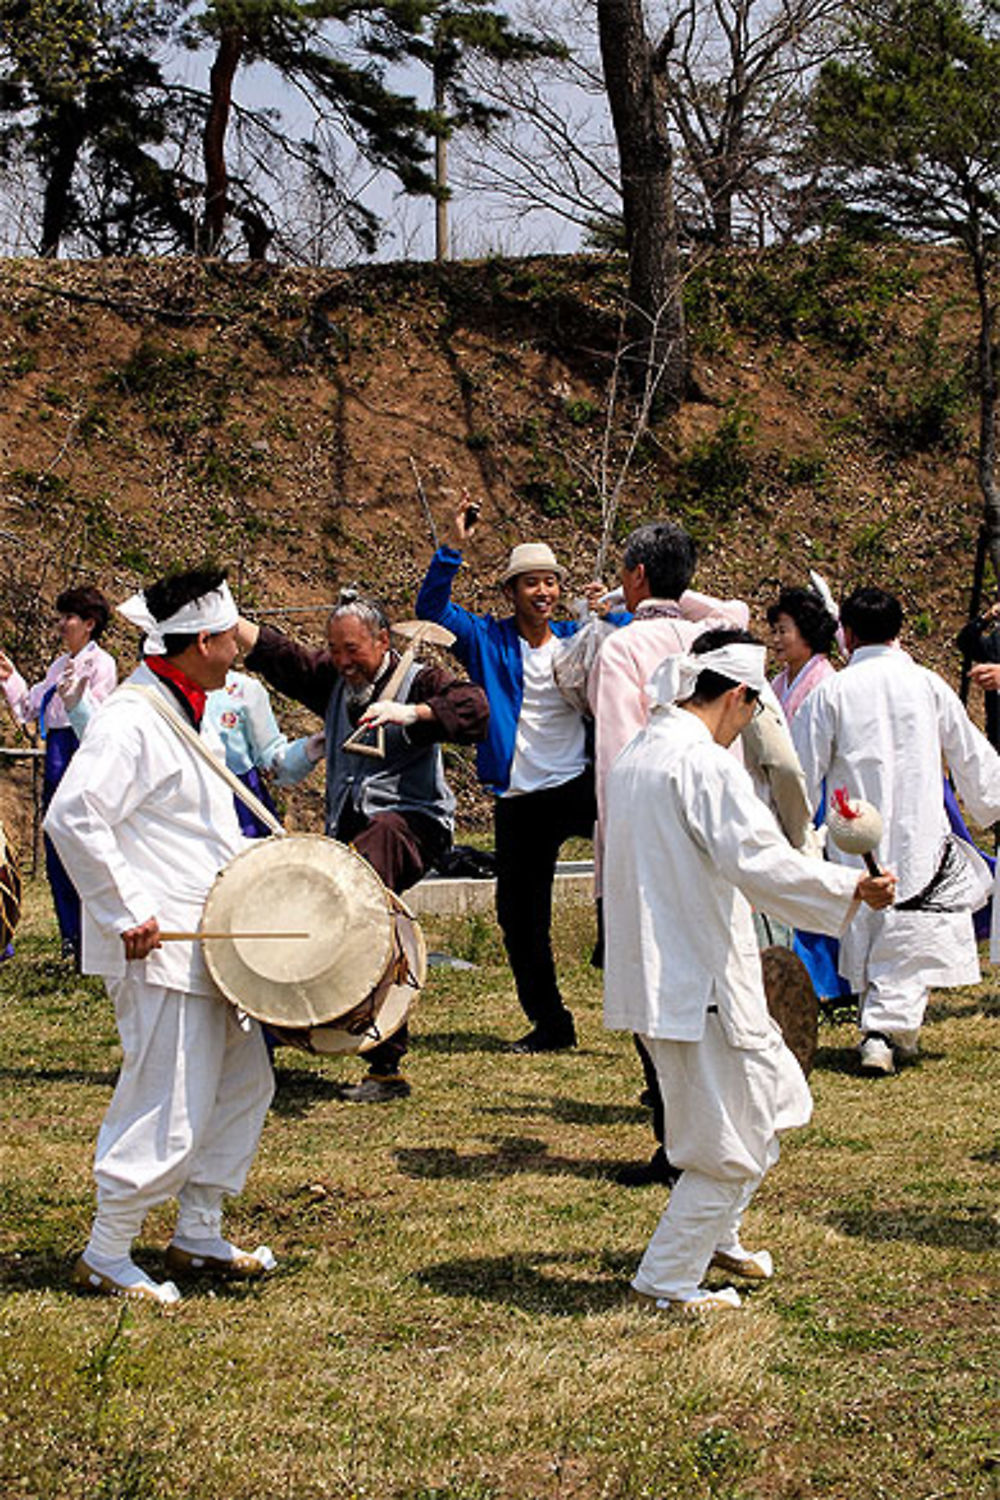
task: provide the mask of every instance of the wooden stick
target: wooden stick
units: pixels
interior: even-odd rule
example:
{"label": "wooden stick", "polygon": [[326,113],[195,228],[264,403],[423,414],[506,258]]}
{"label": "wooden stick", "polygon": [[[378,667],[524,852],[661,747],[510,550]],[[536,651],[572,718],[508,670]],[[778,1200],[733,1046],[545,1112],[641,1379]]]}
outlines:
{"label": "wooden stick", "polygon": [[299,931],[258,931],[236,932],[178,931],[160,931],[158,935],[160,941],[181,941],[227,939],[268,939],[272,938],[291,939],[308,939],[312,933]]}

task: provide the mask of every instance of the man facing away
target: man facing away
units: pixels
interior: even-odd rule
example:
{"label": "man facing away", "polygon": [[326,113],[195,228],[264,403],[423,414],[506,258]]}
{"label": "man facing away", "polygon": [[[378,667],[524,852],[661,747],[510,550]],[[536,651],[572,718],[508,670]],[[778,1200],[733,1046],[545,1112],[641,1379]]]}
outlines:
{"label": "man facing away", "polygon": [[[950,829],[941,793],[941,762],[945,760],[968,812],[984,827],[1000,816],[1000,757],[969,719],[957,695],[937,674],[918,665],[897,643],[904,614],[897,598],[876,587],[856,588],[841,606],[841,622],[850,659],[846,668],[822,682],[806,700],[793,722],[793,736],[815,805],[825,777],[829,796],[840,787],[874,805],[882,815],[883,837],[874,857],[892,866],[898,875],[900,903],[921,892],[936,873]],[[847,931],[840,946],[839,970],[860,999],[860,1059],[862,1070],[873,1075],[893,1073],[896,1057],[914,1058],[930,989],[976,983],[981,975],[970,911],[895,911],[865,912]],[[832,860],[857,868],[860,858],[839,851],[831,840],[827,846]]]}
{"label": "man facing away", "polygon": [[[455,799],[445,779],[440,742],[473,743],[484,737],[490,712],[481,689],[436,666],[414,661],[393,700],[378,697],[400,659],[391,648],[389,619],[377,601],[347,590],[328,617],[326,648],[312,651],[273,628],[239,620],[239,639],[249,668],[259,673],[273,686],[324,718],[326,751],[326,833],[354,846],[392,892],[401,893],[413,886],[452,844]],[[410,1041],[406,1024],[367,1053],[368,1077],[342,1091],[345,1098],[354,1103],[385,1102],[411,1093],[400,1069]],[[352,752],[343,744],[358,727],[385,730],[385,756],[380,759]]]}
{"label": "man facing away", "polygon": [[745,1250],[740,1237],[742,1216],[764,1173],[777,1161],[779,1132],[808,1122],[812,1103],[803,1074],[768,1013],[750,903],[757,904],[789,923],[838,933],[859,899],[880,906],[891,903],[894,881],[828,865],[792,849],[728,747],[750,721],[764,687],[765,649],[745,632],[721,630],[703,634],[688,653],[669,657],[655,673],[650,722],[618,757],[607,778],[605,1025],[640,1034],[654,1063],[665,1101],[666,1152],[681,1174],[631,1285],[662,1311],[739,1307],[736,1290],[708,1291],[701,1283],[709,1265],[754,1281],[773,1274],[770,1254]]}
{"label": "man facing away", "polygon": [[205,570],[165,578],[122,606],[123,614],[146,631],[145,661],[95,713],[50,806],[45,826],[80,893],[83,907],[82,970],[104,976],[124,1051],[119,1078],[99,1134],[96,1154],[97,1210],[87,1247],[75,1267],[74,1280],[82,1288],[170,1304],[180,1298],[174,1281],[156,1282],[132,1260],[131,1248],[150,1209],[174,1196],[180,1206],[166,1267],[181,1275],[257,1276],[274,1267],[268,1247],[245,1253],[222,1236],[222,1199],[242,1191],[273,1091],[273,1077],[258,1023],[241,1024],[208,975],[198,941],[160,942],[160,931],[196,931],[206,898],[218,872],[245,848],[229,787],[158,712],[152,699],[163,699],[201,738],[208,752],[222,761],[222,745],[204,717],[206,695],[222,686],[236,654],[236,609],[221,571]]}
{"label": "man facing away", "polygon": [[[595,841],[595,875],[599,928],[602,924],[601,872],[603,852],[607,774],[621,750],[647,722],[649,710],[645,686],[664,657],[686,651],[703,630],[714,627],[746,628],[750,610],[741,600],[720,601],[690,589],[697,562],[695,542],[682,527],[667,521],[640,526],[626,539],[620,576],[625,607],[634,616],[629,624],[605,637],[587,683],[595,730],[595,776],[598,817]],[[637,1035],[635,1043],[644,1072],[657,1146],[649,1161],[624,1166],[615,1174],[622,1185],[670,1184],[677,1176],[663,1151],[663,1108],[654,1067]]]}

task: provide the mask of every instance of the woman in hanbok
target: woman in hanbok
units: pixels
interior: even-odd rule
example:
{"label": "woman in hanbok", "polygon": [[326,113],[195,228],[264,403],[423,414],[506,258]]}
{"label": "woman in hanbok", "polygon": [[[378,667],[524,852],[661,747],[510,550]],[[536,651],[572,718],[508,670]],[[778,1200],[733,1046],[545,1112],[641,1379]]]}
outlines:
{"label": "woman in hanbok", "polygon": [[[42,679],[30,687],[9,658],[0,652],[0,683],[15,718],[22,724],[36,722],[45,750],[42,803],[44,814],[79,744],[82,729],[90,713],[117,685],[117,669],[113,658],[97,644],[111,614],[105,597],[95,588],[87,586],[69,589],[57,596],[55,622],[63,648]],[[61,935],[63,956],[80,960],[80,899],[47,835],[45,839],[46,867]]]}
{"label": "woman in hanbok", "polygon": [[818,593],[812,589],[796,587],[783,589],[778,598],[767,610],[767,619],[772,631],[772,653],[781,664],[781,670],[772,680],[771,685],[790,723],[806,697],[821,681],[836,670],[828,657],[836,636],[837,622]]}
{"label": "woman in hanbok", "polygon": [[[772,688],[790,725],[810,692],[835,671],[829,655],[836,637],[838,621],[819,592],[813,588],[792,587],[781,590],[778,598],[767,610],[767,620],[772,632],[772,654],[781,664],[781,669],[771,681]],[[793,949],[805,964],[820,1002],[832,1002],[847,997],[849,989],[837,970],[839,945],[836,939],[823,934],[795,931]],[[825,796],[816,814],[816,825],[821,825],[825,812]]]}

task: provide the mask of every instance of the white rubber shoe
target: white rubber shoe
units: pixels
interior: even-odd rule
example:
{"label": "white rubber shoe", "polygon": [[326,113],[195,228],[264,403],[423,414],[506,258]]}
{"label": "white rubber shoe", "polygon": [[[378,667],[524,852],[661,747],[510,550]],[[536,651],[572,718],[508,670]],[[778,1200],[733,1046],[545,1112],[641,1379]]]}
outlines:
{"label": "white rubber shoe", "polygon": [[181,1301],[181,1293],[172,1280],[157,1284],[128,1257],[112,1261],[91,1254],[88,1258],[82,1254],[74,1265],[72,1276],[73,1284],[80,1289],[99,1294],[117,1296],[137,1301],[148,1301],[164,1306],[173,1306]]}
{"label": "white rubber shoe", "polygon": [[743,1306],[738,1292],[732,1287],[725,1287],[717,1290],[699,1289],[696,1295],[685,1299],[674,1299],[655,1296],[632,1285],[632,1295],[655,1311],[679,1317],[694,1317],[719,1311],[738,1310]]}
{"label": "white rubber shoe", "polygon": [[170,1270],[180,1276],[211,1276],[242,1280],[255,1279],[273,1271],[278,1263],[269,1246],[258,1246],[253,1252],[247,1252],[220,1238],[204,1240],[173,1240],[165,1252],[165,1263]]}
{"label": "white rubber shoe", "polygon": [[774,1272],[772,1255],[766,1250],[751,1252],[738,1248],[730,1251],[716,1250],[710,1262],[710,1267],[747,1280],[760,1281],[771,1279]]}
{"label": "white rubber shoe", "polygon": [[873,1033],[863,1036],[859,1050],[860,1066],[862,1071],[874,1075],[892,1075],[895,1071],[895,1067],[892,1048],[888,1041],[879,1034]]}

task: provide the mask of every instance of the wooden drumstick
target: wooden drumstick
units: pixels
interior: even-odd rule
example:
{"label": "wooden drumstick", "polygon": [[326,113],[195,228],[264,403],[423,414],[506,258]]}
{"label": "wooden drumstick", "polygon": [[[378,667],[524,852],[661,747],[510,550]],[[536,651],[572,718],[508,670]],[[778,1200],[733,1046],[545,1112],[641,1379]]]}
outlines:
{"label": "wooden drumstick", "polygon": [[160,931],[157,938],[161,941],[179,941],[237,939],[309,939],[312,933],[299,931],[271,931],[220,932],[200,931]]}

